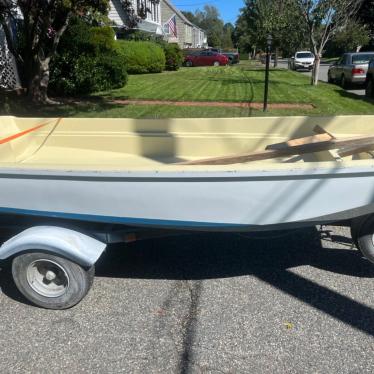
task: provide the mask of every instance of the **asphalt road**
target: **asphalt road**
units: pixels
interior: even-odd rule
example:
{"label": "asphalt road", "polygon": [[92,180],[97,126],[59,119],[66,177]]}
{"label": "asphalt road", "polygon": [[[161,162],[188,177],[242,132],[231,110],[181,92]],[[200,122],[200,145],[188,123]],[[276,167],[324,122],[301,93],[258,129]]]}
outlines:
{"label": "asphalt road", "polygon": [[253,236],[230,234],[206,234],[160,239],[112,247],[100,260],[93,289],[81,304],[67,311],[49,311],[29,306],[16,291],[6,267],[0,272],[0,348],[0,373],[38,372],[101,373],[272,373],[374,373],[374,266],[360,257],[352,247],[348,229],[330,226],[319,231],[315,228]]}
{"label": "asphalt road", "polygon": [[[320,73],[319,80],[325,82],[329,81],[328,80],[328,71],[330,64],[326,64],[322,63],[320,67]],[[345,90],[348,92],[353,93],[360,96],[365,96],[365,90],[360,87],[354,87],[353,89]],[[288,68],[288,64],[287,60],[281,60],[279,64],[279,67],[287,69]],[[300,73],[311,77],[311,72],[303,71],[297,71]]]}

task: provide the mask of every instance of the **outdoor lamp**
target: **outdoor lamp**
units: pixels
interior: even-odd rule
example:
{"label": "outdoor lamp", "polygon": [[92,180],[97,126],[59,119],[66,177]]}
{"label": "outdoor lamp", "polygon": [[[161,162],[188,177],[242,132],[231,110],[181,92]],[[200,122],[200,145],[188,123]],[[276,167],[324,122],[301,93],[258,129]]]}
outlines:
{"label": "outdoor lamp", "polygon": [[268,34],[266,40],[267,45],[266,52],[266,60],[265,79],[264,99],[263,111],[265,112],[267,111],[268,101],[268,93],[269,79],[270,59],[270,53],[273,39],[271,34]]}
{"label": "outdoor lamp", "polygon": [[270,46],[271,48],[273,38],[271,34],[268,34],[267,37],[267,46],[270,50]]}

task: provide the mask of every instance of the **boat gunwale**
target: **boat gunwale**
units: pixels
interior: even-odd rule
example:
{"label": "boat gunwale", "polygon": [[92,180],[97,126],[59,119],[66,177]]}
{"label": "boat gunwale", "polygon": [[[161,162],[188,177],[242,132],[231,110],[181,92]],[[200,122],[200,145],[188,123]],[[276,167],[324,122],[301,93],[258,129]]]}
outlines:
{"label": "boat gunwale", "polygon": [[[126,170],[90,170],[68,169],[0,167],[0,178],[23,179],[27,179],[96,180],[137,181],[154,181],[158,180],[179,181],[217,181],[221,180],[228,181],[234,181],[280,179],[315,179],[361,177],[373,176],[374,172],[374,165],[371,159],[355,161],[355,165],[333,162],[321,162],[308,168],[294,167],[300,164],[287,164],[288,168],[259,168],[255,169],[245,168],[229,169],[216,166],[207,168],[206,166],[191,167],[174,170],[161,169],[153,170],[146,169]],[[289,165],[293,166],[291,169]]]}

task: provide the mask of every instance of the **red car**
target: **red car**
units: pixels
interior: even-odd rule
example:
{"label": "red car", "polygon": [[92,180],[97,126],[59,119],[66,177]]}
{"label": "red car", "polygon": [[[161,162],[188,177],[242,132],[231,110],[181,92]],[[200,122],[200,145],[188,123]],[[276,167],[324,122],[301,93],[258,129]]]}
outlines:
{"label": "red car", "polygon": [[195,53],[186,56],[185,59],[185,66],[214,66],[227,65],[229,62],[229,58],[222,54],[216,52],[210,51],[203,51]]}

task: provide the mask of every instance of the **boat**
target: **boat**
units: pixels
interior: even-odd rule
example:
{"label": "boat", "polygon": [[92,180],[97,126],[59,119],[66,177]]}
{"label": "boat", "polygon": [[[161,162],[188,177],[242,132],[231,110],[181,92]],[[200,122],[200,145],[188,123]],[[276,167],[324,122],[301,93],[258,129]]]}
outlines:
{"label": "boat", "polygon": [[3,115],[0,120],[0,214],[52,218],[154,229],[168,229],[222,231],[252,231],[288,228],[349,220],[374,212],[374,152],[374,116],[217,118],[199,119],[20,118]]}
{"label": "boat", "polygon": [[13,226],[13,233],[0,247],[0,260],[11,259],[13,279],[19,291],[33,304],[48,309],[67,309],[77,304],[88,292],[93,282],[95,264],[110,243],[135,241],[152,237],[185,234],[194,231],[254,231],[293,228],[318,224],[335,223],[350,226],[354,244],[368,260],[374,263],[374,116],[348,116],[342,117],[221,118],[217,119],[130,119],[30,118],[0,117],[0,226],[2,230]]}

